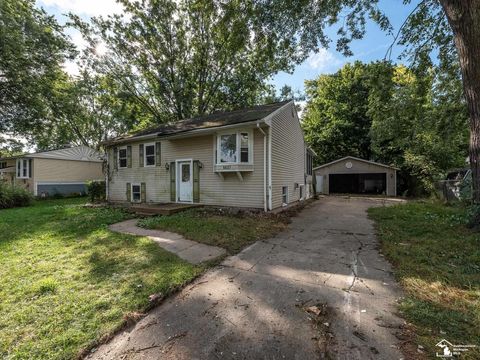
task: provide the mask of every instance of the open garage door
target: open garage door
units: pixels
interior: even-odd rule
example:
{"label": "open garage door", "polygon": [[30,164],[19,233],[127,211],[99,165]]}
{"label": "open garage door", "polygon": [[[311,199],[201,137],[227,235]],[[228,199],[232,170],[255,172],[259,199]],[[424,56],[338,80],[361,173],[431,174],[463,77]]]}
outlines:
{"label": "open garage door", "polygon": [[386,173],[361,173],[357,174],[329,174],[329,193],[341,193],[364,194],[381,194],[386,193]]}

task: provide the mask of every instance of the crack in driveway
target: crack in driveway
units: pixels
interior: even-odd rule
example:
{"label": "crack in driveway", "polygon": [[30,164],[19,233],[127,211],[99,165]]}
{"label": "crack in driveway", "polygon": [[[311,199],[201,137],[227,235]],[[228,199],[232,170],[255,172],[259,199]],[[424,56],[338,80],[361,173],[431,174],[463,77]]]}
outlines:
{"label": "crack in driveway", "polygon": [[[365,212],[372,202],[331,197],[318,201],[294,217],[288,230],[271,239],[255,243],[235,256],[225,259],[222,265],[213,268],[189,286],[146,315],[138,324],[122,332],[89,356],[93,359],[118,359],[128,353],[129,360],[142,359],[231,359],[235,358],[302,359],[318,358],[322,353],[334,354],[337,359],[397,359],[402,358],[394,332],[402,322],[395,314],[395,301],[400,294],[390,273],[379,268],[388,268],[388,263],[371,247],[376,244],[373,227]],[[325,305],[329,310],[328,326],[322,322],[319,326],[327,327],[333,340],[321,348],[311,319],[297,304],[312,302]],[[344,258],[351,253],[352,261],[347,263]],[[189,336],[168,339],[187,332]],[[139,353],[134,349],[146,349]]]}

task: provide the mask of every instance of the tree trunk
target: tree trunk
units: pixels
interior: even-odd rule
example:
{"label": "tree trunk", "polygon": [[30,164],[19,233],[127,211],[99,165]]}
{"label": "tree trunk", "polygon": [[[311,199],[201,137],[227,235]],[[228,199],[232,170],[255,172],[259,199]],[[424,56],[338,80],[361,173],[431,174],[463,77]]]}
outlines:
{"label": "tree trunk", "polygon": [[470,164],[472,172],[472,179],[473,189],[472,198],[474,203],[480,204],[480,1],[476,0],[439,0],[446,14],[449,23],[453,31],[456,49],[458,53],[460,66],[463,80],[464,93],[466,100],[470,118],[470,144],[469,148]]}

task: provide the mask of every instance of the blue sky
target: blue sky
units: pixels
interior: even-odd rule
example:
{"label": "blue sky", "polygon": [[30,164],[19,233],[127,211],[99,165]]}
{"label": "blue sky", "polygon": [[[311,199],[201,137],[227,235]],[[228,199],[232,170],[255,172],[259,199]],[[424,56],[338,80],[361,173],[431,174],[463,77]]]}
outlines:
{"label": "blue sky", "polygon": [[[388,47],[392,41],[392,36],[382,32],[374,23],[367,23],[367,33],[364,39],[353,42],[352,47],[354,56],[347,58],[335,51],[335,43],[328,49],[322,49],[317,53],[312,55],[305,61],[296,67],[292,74],[282,72],[274,76],[270,81],[278,89],[285,85],[289,85],[295,90],[303,91],[304,81],[314,79],[320,74],[333,73],[346,63],[358,60],[365,62],[383,59]],[[112,0],[37,0],[37,4],[45,8],[47,12],[56,16],[62,24],[65,20],[65,13],[72,12],[87,20],[90,16],[107,15],[116,12],[121,12],[121,7]],[[413,0],[413,5],[404,5],[402,0],[380,0],[380,7],[388,16],[395,30],[399,28],[418,1]],[[74,43],[80,47],[84,44],[79,34],[73,30],[69,32]],[[335,41],[336,27],[328,30],[330,37]],[[75,64],[66,64],[66,70],[75,73]],[[393,52],[394,57],[402,50],[396,45]]]}

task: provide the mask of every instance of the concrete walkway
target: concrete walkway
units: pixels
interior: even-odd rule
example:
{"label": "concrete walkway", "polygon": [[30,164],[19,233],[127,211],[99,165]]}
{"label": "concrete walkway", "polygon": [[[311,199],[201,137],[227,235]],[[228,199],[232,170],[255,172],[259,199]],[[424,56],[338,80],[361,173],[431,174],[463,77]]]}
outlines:
{"label": "concrete walkway", "polygon": [[137,226],[138,219],[131,219],[108,226],[110,230],[121,233],[148,237],[157,243],[161,247],[170,252],[174,253],[181,258],[193,264],[198,264],[205,261],[212,260],[218,257],[226,254],[226,250],[219,247],[202,244],[189,240],[178,234],[165,231],[144,229]]}
{"label": "concrete walkway", "polygon": [[367,218],[366,209],[383,203],[364,199],[348,199],[329,197],[318,201],[304,210],[294,219],[288,230],[269,240],[257,242],[237,255],[226,259],[222,265],[210,271],[151,312],[137,324],[121,333],[90,355],[94,359],[314,359],[320,358],[350,359],[402,359],[397,337],[404,322],[395,315],[395,303],[401,293],[390,272],[390,266],[378,252],[372,222]]}

